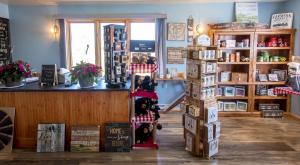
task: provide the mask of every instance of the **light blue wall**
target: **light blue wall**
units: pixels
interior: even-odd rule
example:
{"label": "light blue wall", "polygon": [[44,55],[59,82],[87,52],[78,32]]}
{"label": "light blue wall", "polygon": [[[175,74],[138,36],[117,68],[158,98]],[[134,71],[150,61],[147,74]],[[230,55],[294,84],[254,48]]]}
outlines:
{"label": "light blue wall", "polygon": [[[279,10],[282,12],[293,12],[294,14],[294,19],[293,25],[297,30],[295,40],[296,40],[295,45],[295,55],[300,56],[300,31],[299,33],[300,25],[300,0],[290,0],[286,2],[285,2],[283,6],[284,7]],[[300,116],[300,97],[292,97],[292,113],[296,114]]]}
{"label": "light blue wall", "polygon": [[9,18],[9,12],[8,5],[4,4],[0,2],[0,17],[7,18]]}
{"label": "light blue wall", "polygon": [[[56,15],[94,15],[106,13],[163,13],[168,15],[168,19],[167,22],[186,22],[186,19],[191,15],[193,16],[196,24],[200,23],[200,22],[205,24],[209,23],[230,22],[234,21],[234,3],[201,3],[197,4],[174,4],[170,5],[166,4],[162,5],[94,5],[71,5],[49,6],[9,6],[9,10],[11,22],[12,41],[13,49],[13,59],[22,59],[29,62],[39,71],[41,64],[53,63],[60,64],[59,51],[58,43],[53,40],[49,35],[49,30],[53,16]],[[184,90],[179,84],[174,82],[172,83],[168,83],[167,87],[162,88],[161,85],[158,91],[160,98],[160,103],[164,104],[168,103],[178,96],[178,94]],[[259,18],[260,22],[269,23],[271,15],[276,12],[282,3],[259,3]],[[166,46],[179,46],[186,47],[187,43],[186,41],[175,42],[168,41]],[[185,67],[182,65],[169,65],[166,67],[177,67],[179,71],[184,71]]]}

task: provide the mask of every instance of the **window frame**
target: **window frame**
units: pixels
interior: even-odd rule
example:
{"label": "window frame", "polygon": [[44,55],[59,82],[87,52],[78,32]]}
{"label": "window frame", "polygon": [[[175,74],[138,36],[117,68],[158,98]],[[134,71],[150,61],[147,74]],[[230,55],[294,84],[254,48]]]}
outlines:
{"label": "window frame", "polygon": [[153,18],[132,18],[130,19],[126,18],[122,19],[118,18],[103,18],[101,19],[70,19],[66,20],[66,55],[67,63],[66,65],[68,69],[71,69],[73,65],[72,60],[72,48],[71,43],[72,39],[71,32],[71,24],[74,23],[94,23],[95,33],[95,64],[99,66],[101,66],[105,62],[101,60],[101,56],[105,56],[102,54],[101,49],[103,46],[101,43],[101,29],[101,23],[124,23],[127,28],[127,53],[130,57],[131,58],[130,46],[131,32],[131,23],[155,23],[155,19]]}

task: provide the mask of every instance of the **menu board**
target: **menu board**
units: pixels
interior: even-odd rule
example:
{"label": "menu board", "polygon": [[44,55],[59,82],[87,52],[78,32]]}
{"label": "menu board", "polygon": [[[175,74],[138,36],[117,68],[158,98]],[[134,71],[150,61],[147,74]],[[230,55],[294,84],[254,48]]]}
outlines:
{"label": "menu board", "polygon": [[130,123],[107,123],[105,126],[105,151],[108,152],[129,152],[131,148],[131,127]]}
{"label": "menu board", "polygon": [[56,81],[56,73],[57,75],[56,65],[54,64],[52,65],[42,65],[42,69],[41,82],[42,85],[55,85]]}
{"label": "menu board", "polygon": [[11,47],[10,44],[9,25],[9,20],[5,18],[1,18],[0,16],[0,66],[3,65],[7,64],[9,63],[11,59],[10,52]]}

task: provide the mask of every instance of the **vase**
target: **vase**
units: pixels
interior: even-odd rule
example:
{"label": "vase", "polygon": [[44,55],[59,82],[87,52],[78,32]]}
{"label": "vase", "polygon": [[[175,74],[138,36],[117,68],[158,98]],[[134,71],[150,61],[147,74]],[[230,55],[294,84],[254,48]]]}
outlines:
{"label": "vase", "polygon": [[22,80],[20,79],[14,80],[10,79],[6,79],[8,80],[5,80],[5,86],[8,87],[18,87],[22,85]]}
{"label": "vase", "polygon": [[81,88],[84,88],[91,87],[95,84],[94,83],[95,78],[93,77],[89,78],[79,78],[78,81],[79,79],[79,84]]}

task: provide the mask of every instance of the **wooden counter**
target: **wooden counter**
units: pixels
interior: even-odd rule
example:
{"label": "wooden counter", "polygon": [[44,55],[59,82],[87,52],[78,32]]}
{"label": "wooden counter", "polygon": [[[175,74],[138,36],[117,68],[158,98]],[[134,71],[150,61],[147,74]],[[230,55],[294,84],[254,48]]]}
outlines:
{"label": "wooden counter", "polygon": [[38,123],[66,123],[66,146],[68,149],[70,142],[71,130],[71,126],[76,125],[101,125],[101,146],[104,146],[104,123],[109,122],[129,122],[129,88],[125,87],[121,89],[105,89],[105,86],[99,86],[95,88],[81,90],[81,89],[74,90],[65,89],[64,91],[62,86],[59,90],[51,90],[49,87],[46,91],[37,86],[35,91],[33,85],[16,89],[8,89],[0,90],[0,107],[16,107],[15,125],[14,146],[16,148],[36,148],[37,127]]}

